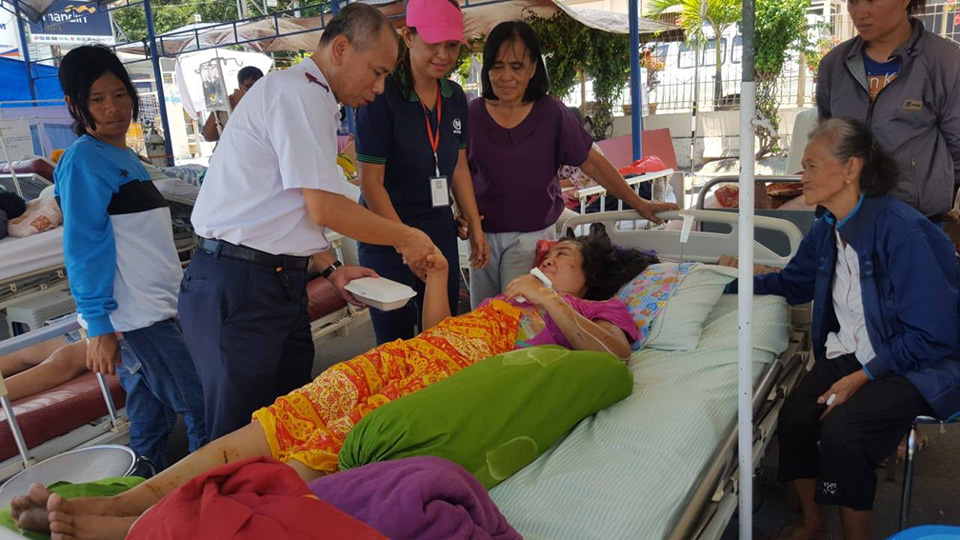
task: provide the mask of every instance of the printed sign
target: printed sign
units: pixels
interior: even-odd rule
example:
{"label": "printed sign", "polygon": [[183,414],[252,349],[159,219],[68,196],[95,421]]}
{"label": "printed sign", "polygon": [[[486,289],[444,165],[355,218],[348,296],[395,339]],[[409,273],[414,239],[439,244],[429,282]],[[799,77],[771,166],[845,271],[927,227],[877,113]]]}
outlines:
{"label": "printed sign", "polygon": [[29,125],[20,120],[13,121],[0,121],[0,133],[2,136],[4,149],[0,149],[0,162],[6,162],[8,156],[11,161],[17,161],[34,154],[34,146]]}
{"label": "printed sign", "polygon": [[0,10],[0,57],[15,58],[20,58],[19,50],[20,46],[19,37],[15,15],[4,10]]}
{"label": "printed sign", "polygon": [[66,45],[77,45],[94,41],[106,44],[115,44],[110,13],[106,11],[104,6],[96,2],[88,2],[81,0],[56,0],[44,16],[39,24],[30,23],[31,42],[36,43]]}

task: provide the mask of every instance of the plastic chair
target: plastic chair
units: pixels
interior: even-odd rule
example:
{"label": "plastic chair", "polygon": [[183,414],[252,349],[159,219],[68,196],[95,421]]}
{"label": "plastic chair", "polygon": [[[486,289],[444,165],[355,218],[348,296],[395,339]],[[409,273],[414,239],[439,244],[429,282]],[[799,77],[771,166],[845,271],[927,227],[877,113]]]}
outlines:
{"label": "plastic chair", "polygon": [[950,423],[955,423],[958,419],[944,422],[928,416],[918,416],[914,421],[911,426],[907,441],[906,455],[904,461],[904,475],[902,487],[899,517],[898,524],[898,531],[902,531],[907,525],[909,518],[909,512],[912,495],[913,473],[913,464],[914,456],[917,450],[917,426],[923,424],[941,424],[941,426]]}

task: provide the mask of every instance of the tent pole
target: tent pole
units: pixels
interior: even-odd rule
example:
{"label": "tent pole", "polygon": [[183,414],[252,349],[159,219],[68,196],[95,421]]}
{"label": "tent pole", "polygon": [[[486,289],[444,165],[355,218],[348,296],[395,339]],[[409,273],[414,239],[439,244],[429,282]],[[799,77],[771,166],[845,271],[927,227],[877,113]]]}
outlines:
{"label": "tent pole", "polygon": [[642,134],[643,130],[642,113],[643,104],[640,83],[640,57],[639,50],[640,46],[639,33],[639,0],[629,0],[629,11],[630,67],[631,122],[633,160],[638,160],[642,158]]}
{"label": "tent pole", "polygon": [[156,35],[153,18],[151,0],[143,0],[147,28],[149,47],[157,92],[158,104],[164,136],[164,143],[166,159],[169,166],[173,166],[172,134],[170,129],[163,87],[163,82],[162,75],[156,42]]}
{"label": "tent pole", "polygon": [[30,56],[25,27],[21,15],[20,4],[19,0],[13,0],[14,12],[20,37],[21,57],[23,61],[31,97],[35,102],[38,99],[36,90],[35,81],[32,73]]}
{"label": "tent pole", "polygon": [[742,29],[743,41],[740,124],[739,229],[738,255],[739,261],[738,312],[739,328],[738,383],[738,429],[739,484],[739,539],[746,540],[752,539],[753,489],[753,338],[752,333],[754,241],[755,136],[756,88],[754,79],[755,57],[755,0],[744,0]]}

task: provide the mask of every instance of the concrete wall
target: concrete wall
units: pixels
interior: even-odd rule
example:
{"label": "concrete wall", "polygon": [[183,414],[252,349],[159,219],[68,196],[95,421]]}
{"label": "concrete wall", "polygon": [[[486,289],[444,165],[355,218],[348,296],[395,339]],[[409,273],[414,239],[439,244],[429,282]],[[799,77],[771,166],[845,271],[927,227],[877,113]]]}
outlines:
{"label": "concrete wall", "polygon": [[[694,150],[697,164],[707,160],[739,156],[739,137],[740,111],[712,111],[699,113]],[[643,118],[645,130],[668,128],[671,133],[679,167],[686,169],[690,167],[691,113],[651,114]],[[781,122],[780,129],[781,145],[785,153],[789,146],[794,122],[800,109],[780,110]],[[613,136],[619,136],[631,133],[630,117],[622,116],[614,119]]]}

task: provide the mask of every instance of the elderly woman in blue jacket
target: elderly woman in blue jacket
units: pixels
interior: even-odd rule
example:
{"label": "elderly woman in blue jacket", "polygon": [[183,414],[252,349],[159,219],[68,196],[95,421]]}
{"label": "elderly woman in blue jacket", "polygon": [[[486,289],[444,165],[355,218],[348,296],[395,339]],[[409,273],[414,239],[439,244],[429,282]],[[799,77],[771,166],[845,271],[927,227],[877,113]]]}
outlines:
{"label": "elderly woman in blue jacket", "polygon": [[806,235],[795,257],[782,272],[755,278],[755,293],[782,295],[791,305],[815,301],[812,334],[816,364],[794,393],[787,398],[779,417],[779,480],[793,484],[801,502],[803,521],[799,526],[785,528],[780,538],[821,539],[826,531],[821,505],[839,506],[845,539],[869,538],[869,520],[876,484],[875,467],[893,452],[916,415],[933,415],[945,419],[960,414],[960,357],[958,353],[958,261],[947,235],[914,209],[887,194],[898,179],[895,164],[878,146],[869,129],[858,120],[835,118],[823,121],[813,132],[803,158],[803,189],[807,204],[819,204],[829,210]]}

